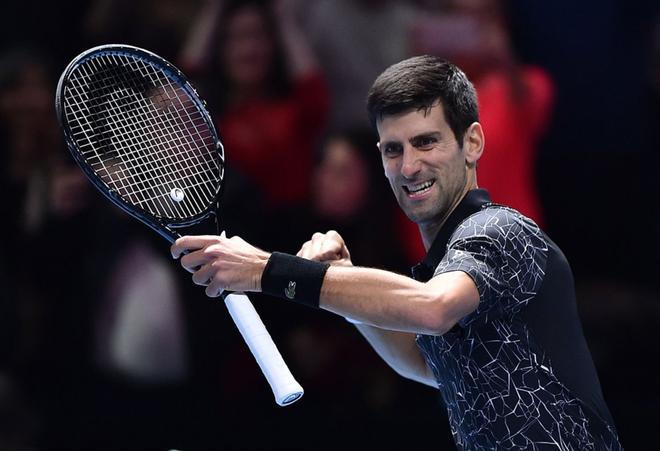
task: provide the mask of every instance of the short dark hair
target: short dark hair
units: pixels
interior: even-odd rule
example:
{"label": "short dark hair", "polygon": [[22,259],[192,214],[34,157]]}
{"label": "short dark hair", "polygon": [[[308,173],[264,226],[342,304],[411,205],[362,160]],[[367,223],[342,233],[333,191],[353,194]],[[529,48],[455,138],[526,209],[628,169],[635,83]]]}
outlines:
{"label": "short dark hair", "polygon": [[389,67],[376,79],[369,92],[367,100],[367,107],[371,123],[375,127],[377,121],[388,115],[397,114],[410,109],[423,109],[428,110],[440,99],[446,119],[460,145],[468,127],[479,120],[476,90],[463,71],[454,64],[434,56],[425,55],[410,58]]}

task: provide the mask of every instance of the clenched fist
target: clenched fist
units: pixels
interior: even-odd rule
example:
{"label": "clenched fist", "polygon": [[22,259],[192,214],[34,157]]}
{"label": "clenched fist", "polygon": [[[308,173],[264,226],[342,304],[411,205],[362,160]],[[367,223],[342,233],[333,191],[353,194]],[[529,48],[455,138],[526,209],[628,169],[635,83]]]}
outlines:
{"label": "clenched fist", "polygon": [[316,261],[342,266],[352,266],[349,251],[342,237],[336,231],[332,230],[325,233],[315,233],[310,240],[304,243],[298,252],[297,256]]}

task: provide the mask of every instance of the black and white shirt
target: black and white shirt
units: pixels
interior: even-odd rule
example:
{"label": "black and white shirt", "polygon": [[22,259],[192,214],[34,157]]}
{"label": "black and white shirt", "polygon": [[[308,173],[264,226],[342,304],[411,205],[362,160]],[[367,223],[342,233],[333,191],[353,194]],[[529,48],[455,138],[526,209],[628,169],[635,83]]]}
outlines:
{"label": "black and white shirt", "polygon": [[448,271],[463,271],[474,280],[480,295],[480,303],[476,310],[462,319],[452,330],[440,336],[418,335],[417,343],[434,374],[448,412],[451,428],[457,447],[469,450],[617,450],[621,449],[580,324],[575,299],[574,284],[570,266],[559,248],[529,219],[512,209],[490,203],[487,191],[474,190],[469,192],[441,229],[423,263],[413,269],[413,275],[421,281]]}

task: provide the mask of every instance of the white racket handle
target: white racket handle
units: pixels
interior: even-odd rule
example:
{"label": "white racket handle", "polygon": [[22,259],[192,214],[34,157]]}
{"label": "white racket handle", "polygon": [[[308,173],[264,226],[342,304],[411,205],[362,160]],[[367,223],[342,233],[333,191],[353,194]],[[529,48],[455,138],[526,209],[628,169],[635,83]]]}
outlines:
{"label": "white racket handle", "polygon": [[300,384],[295,380],[258,314],[247,296],[242,293],[233,293],[226,296],[225,303],[233,320],[248,346],[272,389],[277,405],[285,406],[293,403],[302,397],[304,391]]}

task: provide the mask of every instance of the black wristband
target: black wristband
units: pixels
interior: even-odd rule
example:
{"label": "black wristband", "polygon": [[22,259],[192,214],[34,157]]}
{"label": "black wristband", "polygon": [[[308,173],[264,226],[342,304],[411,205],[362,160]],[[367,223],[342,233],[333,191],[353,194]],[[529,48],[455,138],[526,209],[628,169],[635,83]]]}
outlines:
{"label": "black wristband", "polygon": [[269,259],[262,275],[261,284],[262,292],[274,296],[284,298],[313,307],[318,308],[321,288],[325,274],[328,268],[329,264],[309,260],[284,253],[274,252]]}

